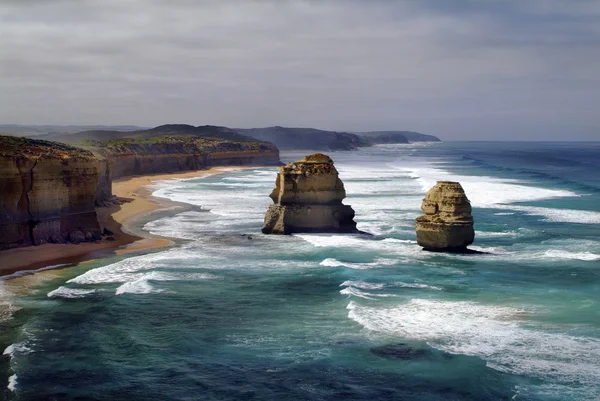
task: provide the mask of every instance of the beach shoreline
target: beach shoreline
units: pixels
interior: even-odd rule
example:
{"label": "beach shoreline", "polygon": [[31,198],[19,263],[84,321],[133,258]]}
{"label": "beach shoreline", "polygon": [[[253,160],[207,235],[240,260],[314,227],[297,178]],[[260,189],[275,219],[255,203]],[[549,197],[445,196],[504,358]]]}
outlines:
{"label": "beach shoreline", "polygon": [[0,277],[11,275],[18,272],[26,272],[38,270],[51,266],[64,267],[95,259],[113,255],[149,250],[170,246],[174,244],[172,239],[155,236],[136,228],[134,223],[151,214],[170,209],[185,209],[184,205],[166,199],[154,197],[149,186],[159,181],[179,179],[187,179],[200,178],[236,169],[256,168],[261,166],[221,166],[203,170],[199,170],[168,174],[161,174],[126,177],[113,181],[113,194],[124,202],[119,205],[96,208],[99,222],[102,228],[106,228],[111,231],[113,240],[103,240],[92,243],[70,244],[48,244],[11,249],[0,252]]}

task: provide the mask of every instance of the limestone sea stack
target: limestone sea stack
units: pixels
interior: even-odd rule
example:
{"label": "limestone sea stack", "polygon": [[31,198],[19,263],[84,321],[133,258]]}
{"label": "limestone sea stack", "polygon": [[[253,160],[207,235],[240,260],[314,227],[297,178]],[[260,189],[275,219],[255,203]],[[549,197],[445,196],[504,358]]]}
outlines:
{"label": "limestone sea stack", "polygon": [[421,207],[425,214],[416,218],[416,226],[417,242],[426,250],[448,252],[467,252],[467,246],[473,243],[474,237],[473,219],[471,213],[471,205],[460,183],[447,181],[438,181],[436,185],[427,192]]}
{"label": "limestone sea stack", "polygon": [[314,154],[281,167],[276,180],[276,186],[270,195],[274,203],[269,208],[266,215],[262,232],[266,234],[321,233],[360,233],[354,221],[355,212],[350,206],[342,204],[342,200],[346,197],[345,189],[331,158],[323,154]]}

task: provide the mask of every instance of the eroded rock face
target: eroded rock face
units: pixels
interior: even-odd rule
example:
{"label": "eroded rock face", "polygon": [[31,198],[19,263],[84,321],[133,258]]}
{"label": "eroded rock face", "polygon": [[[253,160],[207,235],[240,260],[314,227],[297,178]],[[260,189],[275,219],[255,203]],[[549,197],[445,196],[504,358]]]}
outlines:
{"label": "eroded rock face", "polygon": [[417,241],[424,249],[432,251],[465,252],[468,245],[473,244],[474,236],[473,219],[471,213],[471,206],[460,183],[447,181],[438,181],[436,185],[427,192],[421,207],[425,214],[416,218],[416,227]]}
{"label": "eroded rock face", "polygon": [[0,138],[0,250],[14,247],[52,243],[74,242],[71,238],[77,238],[77,242],[92,241],[100,237],[100,230],[94,206],[98,179],[98,166],[91,153],[45,142],[14,138]]}
{"label": "eroded rock face", "polygon": [[282,166],[276,180],[276,186],[270,196],[275,204],[270,206],[265,217],[264,225],[262,231],[266,234],[288,234],[306,232],[358,233],[354,219],[355,212],[350,206],[341,204],[346,195],[345,189],[331,158],[322,154],[314,154],[295,162]]}

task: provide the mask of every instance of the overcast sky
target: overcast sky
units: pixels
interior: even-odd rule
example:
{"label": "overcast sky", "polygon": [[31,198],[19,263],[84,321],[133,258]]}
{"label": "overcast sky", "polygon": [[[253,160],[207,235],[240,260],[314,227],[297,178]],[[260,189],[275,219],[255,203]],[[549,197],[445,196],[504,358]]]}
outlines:
{"label": "overcast sky", "polygon": [[514,1],[263,0],[0,0],[0,123],[35,124],[132,124],[150,126],[168,123],[211,124],[233,127],[296,126],[338,130],[412,130],[437,135],[443,139],[600,140],[600,1]]}

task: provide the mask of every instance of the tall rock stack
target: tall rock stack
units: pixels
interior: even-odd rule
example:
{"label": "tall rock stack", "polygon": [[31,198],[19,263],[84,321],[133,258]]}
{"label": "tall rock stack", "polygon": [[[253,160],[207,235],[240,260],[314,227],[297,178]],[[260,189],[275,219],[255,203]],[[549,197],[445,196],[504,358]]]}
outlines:
{"label": "tall rock stack", "polygon": [[276,186],[270,195],[274,203],[269,208],[266,215],[262,232],[266,234],[286,234],[311,232],[330,233],[360,233],[353,219],[356,213],[350,206],[342,204],[342,200],[347,196],[342,182],[339,178],[333,160],[324,154],[314,154],[281,167],[276,180]]}
{"label": "tall rock stack", "polygon": [[471,206],[460,183],[447,181],[438,181],[436,185],[427,192],[421,207],[425,214],[416,218],[416,227],[417,241],[425,250],[434,251],[457,252],[467,252],[467,246],[473,243],[474,237],[473,219],[471,213]]}

